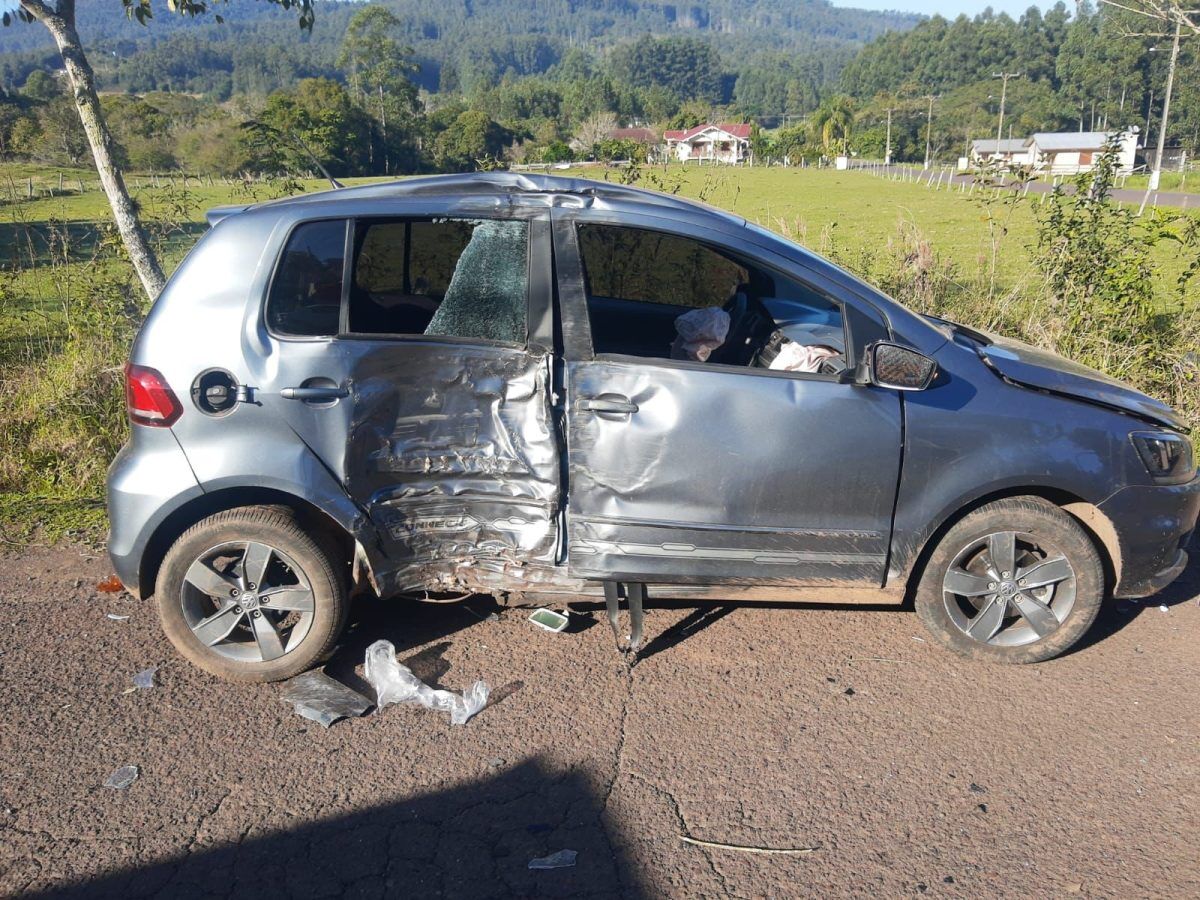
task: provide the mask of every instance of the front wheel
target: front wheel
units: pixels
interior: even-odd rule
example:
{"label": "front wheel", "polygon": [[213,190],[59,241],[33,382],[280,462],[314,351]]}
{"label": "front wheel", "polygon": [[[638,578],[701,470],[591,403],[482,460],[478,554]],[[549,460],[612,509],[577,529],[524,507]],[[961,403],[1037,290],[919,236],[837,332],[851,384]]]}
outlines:
{"label": "front wheel", "polygon": [[967,515],[946,533],[931,555],[920,580],[915,600],[916,612],[928,631],[941,643],[965,655],[1000,663],[1017,664],[1044,661],[1065,652],[1085,634],[1098,614],[1105,588],[1103,565],[1092,539],[1072,517],[1046,500],[1028,497],[994,501]]}
{"label": "front wheel", "polygon": [[348,606],[345,568],[301,527],[287,510],[271,507],[246,507],[215,514],[194,525],[179,538],[166,555],[157,578],[156,597],[164,630],[175,647],[195,665],[223,679],[244,682],[281,681],[308,669],[331,652],[344,626]]}

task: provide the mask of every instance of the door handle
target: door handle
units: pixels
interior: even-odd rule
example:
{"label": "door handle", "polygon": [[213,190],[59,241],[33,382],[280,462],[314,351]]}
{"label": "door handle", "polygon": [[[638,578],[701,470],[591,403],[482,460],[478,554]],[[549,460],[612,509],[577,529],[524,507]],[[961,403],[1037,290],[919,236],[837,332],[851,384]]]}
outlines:
{"label": "door handle", "polygon": [[345,387],[287,387],[280,390],[280,396],[285,399],[299,400],[309,402],[330,402],[347,397],[349,393]]}
{"label": "door handle", "polygon": [[639,411],[639,406],[626,397],[619,395],[602,395],[598,397],[581,399],[578,404],[580,409],[599,413],[622,414],[630,414]]}

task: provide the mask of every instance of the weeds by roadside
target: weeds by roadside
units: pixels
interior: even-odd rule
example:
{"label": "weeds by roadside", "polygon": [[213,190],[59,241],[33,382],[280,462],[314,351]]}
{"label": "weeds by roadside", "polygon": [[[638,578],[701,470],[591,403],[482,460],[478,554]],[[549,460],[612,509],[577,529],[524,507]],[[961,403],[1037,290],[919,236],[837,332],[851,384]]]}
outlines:
{"label": "weeds by roadside", "polygon": [[[42,302],[31,312],[27,332],[4,343],[0,368],[0,525],[5,540],[22,539],[37,531],[47,539],[98,532],[104,527],[103,492],[106,468],[127,435],[121,370],[130,344],[146,309],[113,229],[103,226],[84,229],[56,219],[41,223],[28,222],[15,210],[5,225],[13,230],[12,258],[6,261],[0,299],[9,310],[19,305],[20,295],[35,292]],[[160,248],[184,238],[196,204],[185,189],[165,188],[154,200],[159,213],[150,220],[152,236]]]}

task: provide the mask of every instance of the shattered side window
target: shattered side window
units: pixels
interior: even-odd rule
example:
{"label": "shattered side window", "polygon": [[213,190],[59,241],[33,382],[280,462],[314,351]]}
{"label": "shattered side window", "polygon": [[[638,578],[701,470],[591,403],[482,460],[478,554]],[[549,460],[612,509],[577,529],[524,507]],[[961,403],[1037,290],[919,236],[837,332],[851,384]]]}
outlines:
{"label": "shattered side window", "polygon": [[525,341],[528,273],[528,225],[522,221],[442,220],[364,220],[357,223],[355,264],[351,285],[349,331],[362,334],[417,335],[422,334],[473,337],[519,343]]}
{"label": "shattered side window", "polygon": [[328,220],[302,224],[293,231],[284,250],[271,285],[266,314],[269,328],[276,333],[297,336],[332,336],[338,333],[346,234],[346,220]]}

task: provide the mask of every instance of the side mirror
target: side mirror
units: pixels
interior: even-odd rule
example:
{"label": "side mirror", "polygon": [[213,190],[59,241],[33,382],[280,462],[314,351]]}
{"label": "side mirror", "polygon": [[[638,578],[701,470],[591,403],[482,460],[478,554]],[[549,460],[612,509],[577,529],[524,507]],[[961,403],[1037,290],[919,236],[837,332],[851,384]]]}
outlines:
{"label": "side mirror", "polygon": [[881,341],[873,344],[868,348],[867,356],[869,382],[875,386],[906,391],[920,391],[928,387],[936,375],[937,367],[935,361],[915,350],[895,343]]}

